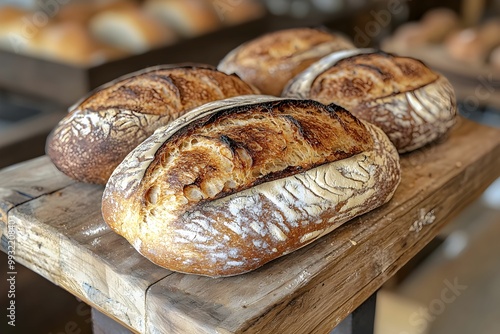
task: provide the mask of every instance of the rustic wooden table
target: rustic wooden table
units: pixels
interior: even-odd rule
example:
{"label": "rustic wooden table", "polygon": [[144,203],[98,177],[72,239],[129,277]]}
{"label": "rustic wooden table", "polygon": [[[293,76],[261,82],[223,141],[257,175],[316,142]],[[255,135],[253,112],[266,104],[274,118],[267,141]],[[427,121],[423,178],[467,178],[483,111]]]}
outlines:
{"label": "rustic wooden table", "polygon": [[304,248],[270,263],[256,271],[236,277],[215,279],[176,273],[157,267],[141,256],[122,238],[110,230],[101,218],[100,203],[103,187],[75,182],[58,172],[47,157],[38,158],[0,171],[0,214],[3,251],[7,252],[8,241],[15,245],[15,260],[67,290],[99,311],[135,331],[146,333],[327,333],[368,298],[436,235],[446,222],[458,213],[500,175],[500,130],[482,126],[461,118],[448,137],[413,153],[402,156],[402,182],[391,202],[342,226],[330,234]]}

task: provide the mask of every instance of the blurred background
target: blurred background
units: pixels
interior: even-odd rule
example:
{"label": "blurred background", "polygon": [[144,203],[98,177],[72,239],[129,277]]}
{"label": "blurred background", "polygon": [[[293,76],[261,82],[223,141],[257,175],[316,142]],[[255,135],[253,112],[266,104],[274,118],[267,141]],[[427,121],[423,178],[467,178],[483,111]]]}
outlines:
{"label": "blurred background", "polygon": [[[500,128],[500,1],[486,0],[233,0],[86,0],[0,0],[0,168],[44,154],[45,137],[65,114],[68,107],[90,90],[121,75],[146,67],[165,63],[198,62],[216,65],[227,52],[245,41],[274,30],[304,26],[323,26],[350,36],[358,47],[377,47],[389,52],[416,57],[448,77],[456,89],[462,116]],[[500,181],[496,181],[481,198],[463,211],[433,242],[381,289],[377,299],[376,334],[450,333],[500,333],[500,242]],[[27,269],[20,269],[17,276],[17,333],[91,333],[90,312],[85,304]],[[443,301],[442,290],[456,283],[466,287],[458,292],[450,302]],[[3,311],[8,297],[2,292],[0,303]],[[1,321],[0,333],[8,333],[6,322]],[[5,253],[0,253],[1,268],[7,263]],[[4,283],[6,270],[2,270],[2,279]]]}

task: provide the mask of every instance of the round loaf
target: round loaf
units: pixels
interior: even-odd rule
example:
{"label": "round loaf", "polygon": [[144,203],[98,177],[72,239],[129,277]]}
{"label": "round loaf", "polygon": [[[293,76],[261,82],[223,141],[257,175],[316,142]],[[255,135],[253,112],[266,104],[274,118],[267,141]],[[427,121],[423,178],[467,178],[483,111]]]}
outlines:
{"label": "round loaf", "polygon": [[71,108],[69,114],[60,121],[47,140],[46,152],[59,170],[76,180],[90,183],[105,184],[114,169],[131,150],[153,133],[155,129],[166,124],[180,116],[188,110],[208,102],[239,95],[256,94],[256,90],[235,76],[229,76],[207,65],[173,65],[152,67],[117,79],[98,88]]}
{"label": "round loaf", "polygon": [[287,82],[314,62],[334,51],[354,48],[353,44],[345,38],[321,29],[304,28],[283,30],[267,34],[243,44],[229,53],[218,65],[218,69],[229,74],[235,73],[247,82],[252,84],[265,94],[279,96]]}
{"label": "round loaf", "polygon": [[446,133],[455,124],[456,114],[456,101],[453,88],[446,78],[430,69],[417,59],[401,57],[370,49],[358,49],[337,52],[323,58],[291,80],[283,92],[283,97],[308,98],[327,104],[333,103],[344,107],[356,116],[380,127],[388,136],[400,153],[411,151],[421,147]]}
{"label": "round loaf", "polygon": [[400,180],[399,157],[396,150],[382,131],[371,124],[362,122],[340,107],[326,106],[311,100],[280,99],[266,96],[242,96],[200,106],[167,126],[161,128],[129,154],[113,173],[103,193],[102,210],[104,220],[115,231],[126,238],[140,253],[153,262],[171,270],[215,277],[235,275],[253,270],[270,261],[304,246],[323,236],[347,221],[387,202],[392,196]]}

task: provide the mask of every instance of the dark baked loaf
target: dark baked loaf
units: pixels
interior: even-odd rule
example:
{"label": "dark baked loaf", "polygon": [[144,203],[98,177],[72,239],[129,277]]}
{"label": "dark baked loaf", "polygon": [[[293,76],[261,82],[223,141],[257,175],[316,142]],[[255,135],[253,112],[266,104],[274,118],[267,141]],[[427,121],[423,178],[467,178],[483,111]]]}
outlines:
{"label": "dark baked loaf", "polygon": [[111,228],[124,237],[142,254],[156,264],[175,271],[212,276],[226,276],[239,274],[255,269],[272,260],[306,245],[328,233],[350,219],[386,203],[392,196],[400,180],[399,157],[394,147],[383,132],[371,124],[360,121],[340,107],[327,106],[311,100],[285,100],[264,96],[243,96],[207,104],[193,110],[167,126],[159,129],[149,138],[138,146],[115,170],[105,188],[102,205],[103,218]]}
{"label": "dark baked loaf", "polygon": [[353,44],[345,38],[341,36],[322,29],[304,28],[296,28],[269,33],[243,44],[231,52],[220,62],[218,69],[229,74],[235,73],[247,82],[252,84],[265,94],[279,96],[288,81],[314,62],[334,51],[354,48]]}
{"label": "dark baked loaf", "polygon": [[453,88],[445,77],[431,70],[420,61],[412,58],[401,57],[370,49],[356,49],[337,52],[325,57],[312,65],[289,82],[283,93],[283,97],[310,98],[326,104],[333,103],[344,107],[356,116],[380,127],[389,137],[400,153],[417,149],[446,133],[455,124],[456,114],[456,101]]}
{"label": "dark baked loaf", "polygon": [[245,83],[236,76],[224,74],[207,65],[173,65],[154,67],[139,71],[113,81],[97,89],[70,109],[70,113],[61,121],[48,138],[46,151],[58,169],[76,180],[90,183],[105,184],[114,169],[132,149],[153,133],[155,129],[172,121],[190,109],[211,101],[218,100],[234,96],[257,93],[256,89]]}

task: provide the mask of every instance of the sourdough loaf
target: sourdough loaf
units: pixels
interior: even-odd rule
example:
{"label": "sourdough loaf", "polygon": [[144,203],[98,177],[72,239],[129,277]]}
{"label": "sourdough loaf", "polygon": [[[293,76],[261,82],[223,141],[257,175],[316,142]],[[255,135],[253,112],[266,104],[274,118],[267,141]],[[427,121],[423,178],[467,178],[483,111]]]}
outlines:
{"label": "sourdough loaf", "polygon": [[132,149],[153,133],[155,129],[168,123],[190,109],[211,101],[239,95],[254,94],[256,90],[235,76],[230,76],[204,65],[174,65],[153,67],[117,79],[99,88],[70,108],[70,112],[58,125],[49,136],[46,151],[58,169],[76,180],[91,183],[105,184],[113,170]]}
{"label": "sourdough loaf", "polygon": [[446,133],[455,124],[456,114],[456,101],[453,88],[446,78],[430,69],[417,59],[401,57],[370,49],[357,49],[337,52],[327,56],[312,65],[289,82],[283,93],[283,97],[308,98],[327,104],[333,103],[344,107],[356,116],[380,127],[389,137],[401,154],[421,147]]}
{"label": "sourdough loaf", "polygon": [[354,48],[353,44],[342,36],[321,29],[305,28],[296,28],[270,33],[245,43],[232,51],[220,62],[218,69],[229,74],[235,73],[247,82],[252,84],[265,94],[279,96],[286,83],[297,74],[322,57],[335,51]]}
{"label": "sourdough loaf", "polygon": [[359,120],[340,107],[327,106],[311,100],[280,99],[267,96],[242,96],[200,106],[155,133],[131,152],[115,170],[106,186],[103,196],[102,209],[104,220],[114,231],[123,236],[142,254],[156,264],[175,271],[216,277],[235,275],[253,270],[274,259],[307,245],[351,219],[386,203],[392,196],[400,180],[399,157],[393,145],[379,128]]}

